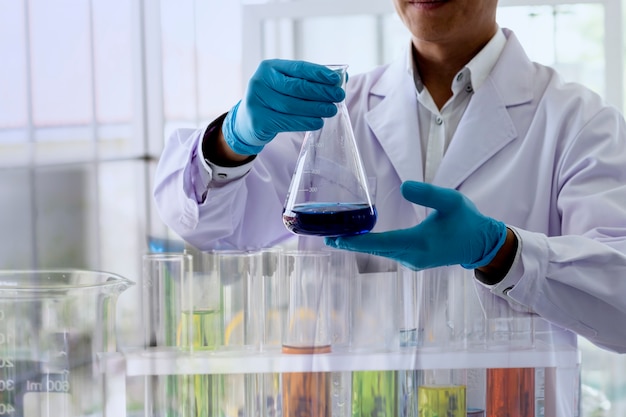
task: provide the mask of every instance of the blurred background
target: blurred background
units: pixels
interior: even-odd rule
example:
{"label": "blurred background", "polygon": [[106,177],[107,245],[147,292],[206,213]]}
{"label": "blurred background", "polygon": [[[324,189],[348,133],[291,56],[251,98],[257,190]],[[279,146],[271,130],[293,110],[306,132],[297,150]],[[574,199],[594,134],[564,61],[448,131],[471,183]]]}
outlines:
{"label": "blurred background", "polygon": [[[295,0],[291,1],[179,0],[0,0],[0,235],[0,269],[77,268],[112,271],[141,284],[141,257],[147,250],[149,237],[177,239],[159,220],[153,206],[151,194],[153,172],[165,139],[177,127],[202,127],[229,108],[241,97],[247,81],[260,59],[274,57],[303,59],[325,63],[347,63],[353,75],[398,57],[409,42],[409,35],[395,14],[391,0]],[[581,82],[599,93],[622,111],[623,107],[623,7],[620,0],[559,1],[551,0],[500,0],[498,18],[500,25],[515,30],[531,59],[557,68],[568,81]],[[623,356],[603,351],[582,339],[583,416],[626,416],[626,362]],[[141,345],[141,285],[137,285],[120,298],[118,313],[119,343],[125,346]]]}

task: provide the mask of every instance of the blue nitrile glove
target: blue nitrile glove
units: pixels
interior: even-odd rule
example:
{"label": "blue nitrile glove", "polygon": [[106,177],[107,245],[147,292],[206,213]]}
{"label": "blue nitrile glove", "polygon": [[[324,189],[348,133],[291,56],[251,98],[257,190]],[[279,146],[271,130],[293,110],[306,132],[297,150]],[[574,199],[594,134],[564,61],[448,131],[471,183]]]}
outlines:
{"label": "blue nitrile glove", "polygon": [[222,129],[226,142],[234,152],[243,155],[255,155],[280,132],[318,130],[324,125],[322,118],[334,116],[338,110],[334,103],[344,100],[345,93],[341,86],[341,76],[325,66],[303,61],[275,60],[266,60],[261,63],[250,80],[244,98],[231,109],[224,121]]}
{"label": "blue nitrile glove", "polygon": [[470,200],[456,190],[444,188],[421,182],[407,181],[402,184],[401,189],[403,197],[413,203],[433,208],[434,210],[425,220],[411,228],[378,233],[370,233],[347,237],[325,238],[326,244],[332,247],[382,256],[393,259],[410,268],[416,270],[459,264],[468,269],[472,269],[489,264],[504,243],[507,232],[505,224],[481,214]]}

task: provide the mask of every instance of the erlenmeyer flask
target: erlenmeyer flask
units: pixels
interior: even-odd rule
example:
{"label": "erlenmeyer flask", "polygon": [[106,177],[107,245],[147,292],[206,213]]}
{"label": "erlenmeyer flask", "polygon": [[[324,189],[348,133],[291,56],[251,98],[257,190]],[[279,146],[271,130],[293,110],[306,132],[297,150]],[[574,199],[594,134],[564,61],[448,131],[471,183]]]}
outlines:
{"label": "erlenmeyer flask", "polygon": [[[336,103],[338,111],[334,117],[324,119],[324,125],[320,130],[306,132],[287,196],[283,212],[283,222],[289,230],[296,234],[322,236],[340,236],[360,234],[370,231],[376,223],[377,213],[371,197],[361,158],[359,154],[345,102]],[[341,87],[345,86],[347,75],[347,65],[329,65],[328,67],[341,75]]]}

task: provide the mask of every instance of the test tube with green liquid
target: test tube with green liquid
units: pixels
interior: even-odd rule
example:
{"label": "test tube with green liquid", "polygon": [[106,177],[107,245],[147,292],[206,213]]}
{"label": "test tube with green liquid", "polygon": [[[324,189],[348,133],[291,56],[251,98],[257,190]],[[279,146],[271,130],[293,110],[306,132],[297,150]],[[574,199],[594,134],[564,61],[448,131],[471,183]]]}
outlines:
{"label": "test tube with green liquid", "polygon": [[352,413],[353,417],[393,417],[397,416],[396,387],[396,373],[393,371],[358,371],[353,373],[352,394]]}
{"label": "test tube with green liquid", "polygon": [[[203,253],[197,253],[194,259],[194,271],[188,279],[182,281],[180,294],[182,309],[177,330],[177,345],[187,352],[212,351],[218,349],[224,343],[223,304],[220,287],[220,278],[214,257]],[[220,415],[220,401],[223,395],[224,383],[222,375],[197,374],[176,376],[176,381],[179,385],[179,409],[175,415],[189,417],[197,417],[211,415]]]}
{"label": "test tube with green liquid", "polygon": [[[382,352],[397,348],[399,337],[398,323],[396,319],[397,293],[397,263],[380,263],[379,272],[360,273],[355,277],[352,293],[351,345],[352,351],[369,352]],[[397,391],[397,372],[392,370],[368,370],[353,372],[352,381],[352,417],[398,417],[397,406],[398,402]]]}
{"label": "test tube with green liquid", "polygon": [[[204,299],[205,291],[212,286],[203,284],[198,288],[194,288],[194,280],[204,284],[207,280],[195,276],[203,273],[198,264],[192,263],[199,260],[186,252],[161,252],[145,254],[143,258],[143,282],[144,300],[143,320],[145,324],[145,346],[150,349],[175,348],[188,352],[196,350],[215,350],[221,343],[221,308],[220,299]],[[218,415],[219,409],[218,404],[220,385],[219,378],[206,375],[165,375],[146,377],[146,415],[153,417],[192,417],[204,415]],[[194,293],[200,301],[200,304],[194,303]]]}

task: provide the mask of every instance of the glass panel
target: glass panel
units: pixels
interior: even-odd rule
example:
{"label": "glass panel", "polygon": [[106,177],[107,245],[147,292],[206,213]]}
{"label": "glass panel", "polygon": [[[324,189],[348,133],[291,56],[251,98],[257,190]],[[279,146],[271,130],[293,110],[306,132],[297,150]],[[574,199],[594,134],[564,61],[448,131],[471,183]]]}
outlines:
{"label": "glass panel", "polygon": [[130,122],[133,115],[133,108],[135,103],[137,90],[134,86],[132,76],[133,72],[132,35],[131,7],[132,3],[126,0],[95,0],[93,4],[94,60],[96,105],[96,114],[98,123],[111,123]]}
{"label": "glass panel", "polygon": [[587,86],[604,96],[606,82],[604,74],[605,59],[604,55],[603,6],[599,4],[579,4],[573,5],[503,7],[498,9],[498,20],[501,26],[511,28],[516,34],[531,59],[554,68],[559,71],[565,80],[578,82]]}
{"label": "glass panel", "polygon": [[[296,51],[298,59],[303,59],[324,64],[349,64],[349,73],[360,73],[372,68],[377,64],[379,59],[378,54],[377,41],[379,34],[377,16],[350,16],[348,17],[327,17],[303,19],[296,25]],[[364,49],[364,45],[370,45]]]}
{"label": "glass panel", "polygon": [[27,169],[1,169],[0,174],[0,196],[2,196],[2,204],[0,204],[0,230],[4,238],[0,240],[0,269],[28,269],[33,267],[35,259],[34,244],[34,233],[32,226],[33,211],[31,187],[31,177]]}
{"label": "glass panel", "polygon": [[36,126],[44,126],[68,124],[86,124],[92,122],[92,97],[90,53],[91,53],[89,3],[81,0],[32,0],[29,4],[29,22],[31,45],[31,65],[33,88],[33,120]]}
{"label": "glass panel", "polygon": [[37,214],[34,218],[36,240],[37,268],[94,268],[98,266],[97,257],[97,248],[96,195],[97,185],[94,180],[95,170],[94,165],[70,165],[61,167],[37,168],[34,172],[34,200]]}
{"label": "glass panel", "polygon": [[263,53],[265,58],[295,59],[294,44],[295,40],[294,31],[294,22],[290,19],[282,18],[280,19],[270,19],[262,21]]}
{"label": "glass panel", "polygon": [[21,1],[1,1],[0,6],[0,56],[5,57],[2,61],[2,77],[0,77],[0,120],[0,128],[21,127],[27,123],[27,89],[26,46],[24,42],[25,25],[24,18],[24,7]]}
{"label": "glass panel", "polygon": [[[146,179],[146,163],[142,161],[103,162],[99,166],[97,184],[99,225],[99,243],[101,268],[108,271],[113,271],[134,281],[138,284],[128,290],[118,301],[118,317],[140,317],[141,289],[140,277],[141,265],[141,256],[146,250],[146,214],[145,200],[148,187]],[[143,335],[140,328],[140,320],[119,320],[118,325],[118,339],[122,346],[139,346],[143,341]]]}
{"label": "glass panel", "polygon": [[382,54],[383,52],[382,62],[387,63],[391,62],[397,58],[405,55],[411,43],[411,35],[409,31],[396,13],[393,13],[388,15],[382,16],[383,34],[383,39]]}
{"label": "glass panel", "polygon": [[201,0],[196,0],[197,56],[198,69],[198,97],[199,115],[201,119],[211,120],[231,108],[242,96],[242,89],[241,46],[242,40],[241,7],[237,2],[218,0],[205,1]]}
{"label": "glass panel", "polygon": [[377,16],[315,17],[297,20],[291,27],[285,19],[269,19],[264,22],[265,50],[265,58],[300,59],[325,64],[349,64],[349,73],[359,73],[370,69],[379,63],[379,22]]}
{"label": "glass panel", "polygon": [[197,87],[196,82],[197,74],[195,50],[194,15],[194,0],[182,0],[177,2],[167,1],[161,1],[162,47],[164,113],[165,119],[178,119],[195,121],[197,117]]}
{"label": "glass panel", "polygon": [[626,415],[626,378],[623,371],[626,367],[626,356],[599,348],[584,338],[578,337],[579,347],[582,353],[581,381],[582,385],[582,417],[617,417]]}

